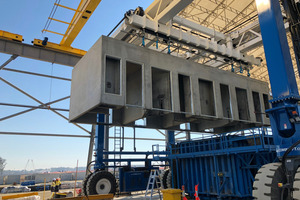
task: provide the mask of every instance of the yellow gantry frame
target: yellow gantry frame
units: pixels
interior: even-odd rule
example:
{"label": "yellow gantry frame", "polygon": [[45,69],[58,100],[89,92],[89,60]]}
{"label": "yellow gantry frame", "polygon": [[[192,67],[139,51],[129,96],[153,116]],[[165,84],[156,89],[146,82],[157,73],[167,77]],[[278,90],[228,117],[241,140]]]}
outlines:
{"label": "yellow gantry frame", "polygon": [[72,48],[71,46],[67,47],[69,46],[64,46],[59,44],[48,42],[47,41],[47,45],[44,46],[42,43],[43,41],[44,40],[34,39],[35,40],[31,42],[34,44],[34,45],[43,47],[51,49],[56,50],[63,52],[72,54],[80,56],[84,56],[86,53],[86,51],[80,49]]}
{"label": "yellow gantry frame", "polygon": [[48,30],[42,30],[52,33],[64,36],[59,44],[49,42],[45,45],[42,44],[42,40],[36,39],[32,42],[35,45],[60,51],[77,55],[81,56],[85,55],[86,51],[74,48],[71,47],[71,45],[85,24],[97,7],[101,1],[102,0],[81,0],[79,5],[77,9],[74,9],[63,5],[57,4],[56,3],[53,5],[57,6],[74,11],[75,12],[73,17],[70,23],[60,20],[52,18],[48,19],[63,23],[68,24],[68,27],[65,33],[65,34],[60,33]]}
{"label": "yellow gantry frame", "polygon": [[70,46],[77,36],[87,21],[90,17],[101,1],[102,0],[81,0],[81,1],[77,9],[70,9],[76,12],[75,13],[60,43],[60,45],[66,46]]}
{"label": "yellow gantry frame", "polygon": [[11,33],[6,31],[0,30],[0,38],[2,38],[15,41],[22,42],[23,40],[23,36],[18,34]]}

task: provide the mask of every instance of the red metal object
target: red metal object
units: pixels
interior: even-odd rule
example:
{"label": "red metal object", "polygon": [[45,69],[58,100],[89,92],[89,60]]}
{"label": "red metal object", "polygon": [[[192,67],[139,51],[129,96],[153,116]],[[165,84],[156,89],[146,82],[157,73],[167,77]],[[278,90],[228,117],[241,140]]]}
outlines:
{"label": "red metal object", "polygon": [[199,184],[198,184],[196,185],[195,186],[195,192],[194,197],[195,195],[195,200],[200,200],[199,196],[198,195],[198,188]]}

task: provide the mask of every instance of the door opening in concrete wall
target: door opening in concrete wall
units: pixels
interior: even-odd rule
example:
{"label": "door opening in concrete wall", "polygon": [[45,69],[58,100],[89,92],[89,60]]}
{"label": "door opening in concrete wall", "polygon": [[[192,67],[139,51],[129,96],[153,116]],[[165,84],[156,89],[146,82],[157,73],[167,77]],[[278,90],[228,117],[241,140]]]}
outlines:
{"label": "door opening in concrete wall", "polygon": [[[265,110],[266,110],[270,109],[269,96],[267,94],[263,94],[263,99]],[[269,116],[270,115],[266,114],[266,117],[269,118]]]}
{"label": "door opening in concrete wall", "polygon": [[253,90],[252,94],[253,98],[254,108],[256,119],[257,122],[262,122],[262,117],[261,106],[259,94],[258,92],[254,92]]}
{"label": "door opening in concrete wall", "polygon": [[223,111],[223,117],[230,118],[232,117],[231,110],[230,95],[229,91],[229,87],[228,85],[220,84],[221,96],[222,105]]}
{"label": "door opening in concrete wall", "polygon": [[168,110],[172,110],[171,89],[170,72],[168,71],[159,69],[152,67],[152,98],[153,108]]}
{"label": "door opening in concrete wall", "polygon": [[191,77],[179,74],[178,73],[179,91],[180,109],[181,112],[192,112],[191,92],[190,82],[190,78]]}
{"label": "door opening in concrete wall", "polygon": [[116,94],[120,94],[120,84],[121,74],[120,65],[120,59],[109,57],[107,55],[106,59],[105,74],[105,92],[107,93]]}
{"label": "door opening in concrete wall", "polygon": [[142,65],[127,61],[126,64],[126,104],[131,105],[143,106],[142,105],[143,101],[142,96],[143,89],[142,78]]}
{"label": "door opening in concrete wall", "polygon": [[213,82],[199,79],[198,81],[199,83],[200,104],[201,109],[201,113],[205,115],[215,116],[215,106],[214,95]]}
{"label": "door opening in concrete wall", "polygon": [[241,120],[248,120],[250,119],[249,110],[247,94],[247,90],[246,89],[236,88],[236,94],[238,110],[239,118]]}

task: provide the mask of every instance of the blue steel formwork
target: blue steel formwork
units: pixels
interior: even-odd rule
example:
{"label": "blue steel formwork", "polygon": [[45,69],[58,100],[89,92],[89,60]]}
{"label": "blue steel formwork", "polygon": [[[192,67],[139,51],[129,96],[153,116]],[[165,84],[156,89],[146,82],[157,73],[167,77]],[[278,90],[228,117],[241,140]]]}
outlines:
{"label": "blue steel formwork", "polygon": [[252,199],[252,186],[255,174],[262,165],[272,162],[276,159],[275,145],[273,143],[272,135],[269,135],[266,128],[262,129],[252,129],[243,133],[243,135],[232,135],[232,133],[217,135],[211,137],[198,140],[180,142],[170,146],[172,153],[168,156],[171,161],[173,174],[177,174],[173,178],[173,184],[179,188],[184,184],[185,190],[191,197],[195,192],[195,185],[199,184],[199,197],[202,199]]}

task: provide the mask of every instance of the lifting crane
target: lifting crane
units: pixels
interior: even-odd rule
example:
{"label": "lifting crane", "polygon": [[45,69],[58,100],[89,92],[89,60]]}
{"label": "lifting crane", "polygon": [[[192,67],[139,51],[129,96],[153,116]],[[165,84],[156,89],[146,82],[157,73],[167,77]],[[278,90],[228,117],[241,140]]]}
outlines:
{"label": "lifting crane", "polygon": [[[300,119],[299,94],[288,44],[279,0],[256,0],[260,27],[266,56],[273,98],[271,102],[272,108],[266,110],[270,118],[272,130],[272,138],[266,133],[268,129],[264,129],[258,134],[238,135],[222,134],[214,137],[201,140],[176,143],[173,129],[166,132],[168,145],[165,152],[105,152],[105,126],[111,125],[106,120],[102,108],[93,110],[97,115],[95,172],[88,175],[83,183],[83,192],[88,195],[98,193],[115,193],[117,188],[116,179],[112,174],[106,171],[106,162],[127,162],[128,166],[120,168],[119,175],[119,190],[128,192],[144,189],[150,170],[157,168],[150,163],[155,159],[147,157],[155,154],[168,155],[158,160],[168,162],[170,170],[165,172],[162,182],[169,187],[180,187],[185,184],[186,192],[192,194],[194,186],[199,183],[199,195],[205,199],[248,199],[271,200],[295,200],[300,199]],[[224,60],[241,63],[248,69],[252,64],[259,65],[261,61],[240,51],[232,46],[232,38],[228,37],[222,33],[212,30],[176,16],[180,10],[192,2],[192,0],[156,0],[144,13],[140,8],[133,12],[127,12],[125,16],[126,22],[112,36],[117,39],[138,44],[144,47],[150,47],[157,42],[156,49],[159,49],[159,42],[172,56],[171,43],[177,43],[178,47],[187,46],[189,53],[204,51],[209,55],[215,54]],[[45,40],[33,40],[35,45],[81,56],[86,55],[84,51],[71,48],[71,44],[101,0],[82,0],[77,9],[73,9],[75,14],[60,44],[51,43]],[[298,69],[300,68],[300,2],[295,0],[282,0],[293,42]],[[132,155],[145,155],[144,159],[107,159],[108,155],[117,153]],[[0,38],[19,42],[23,39],[21,35],[0,31]],[[170,19],[178,25],[184,25],[200,34],[169,25]],[[136,168],[131,166],[131,162],[144,161],[146,167]],[[202,33],[213,38],[212,40],[200,37]],[[275,158],[275,147],[279,162],[272,162]],[[146,43],[146,34],[150,38]],[[55,6],[66,7],[58,4]],[[51,18],[56,21],[65,22]]]}
{"label": "lifting crane", "polygon": [[[163,181],[170,187],[180,188],[184,184],[188,193],[192,193],[191,188],[200,183],[199,195],[205,199],[248,199],[271,200],[285,200],[300,199],[300,150],[299,146],[300,142],[300,110],[298,104],[300,100],[280,6],[279,0],[256,0],[260,27],[264,46],[271,86],[273,99],[271,100],[272,108],[266,110],[270,118],[273,139],[266,133],[268,129],[262,129],[262,133],[256,134],[251,132],[247,135],[239,135],[221,134],[215,137],[196,141],[175,142],[174,131],[167,131],[168,140],[167,152],[154,152],[169,155],[160,160],[168,161],[171,169],[164,174]],[[243,62],[246,66],[261,62],[233,48],[231,38],[226,39],[227,45],[221,45],[213,40],[209,41],[188,33],[181,34],[179,30],[172,27],[167,23],[181,10],[181,6],[187,5],[193,1],[173,1],[179,6],[164,10],[166,15],[160,15],[161,9],[169,7],[167,1],[156,1],[144,12],[131,12],[126,13],[127,21],[113,36],[118,39],[137,43],[142,42],[143,47],[147,46],[145,39],[146,34],[152,36],[149,46],[156,41],[159,42],[159,37],[163,39],[168,49],[168,54],[171,54],[169,39],[179,44],[183,43],[191,48],[204,48],[209,53],[214,53],[218,56],[234,62]],[[95,172],[87,176],[83,184],[84,194],[107,193],[116,193],[116,178],[104,169],[108,167],[103,163],[117,161],[103,158],[111,153],[105,152],[104,129],[109,123],[104,117],[110,102],[106,103],[104,107],[97,105],[95,110],[84,110],[90,121],[97,113],[96,157]],[[149,171],[154,168],[151,164],[152,159],[147,159],[149,153],[145,153],[146,159],[127,159],[129,165],[120,169],[120,191],[134,191],[142,188]],[[299,2],[292,0],[282,0],[289,21],[297,62],[299,66],[299,7]],[[142,161],[146,163],[144,168],[132,168],[130,161]],[[114,62],[114,68],[119,65],[120,59],[107,58],[107,62]],[[190,27],[197,27],[209,35],[211,31],[188,22]],[[279,162],[273,163],[275,147]],[[221,39],[227,38],[221,33],[212,33]],[[177,18],[177,24],[185,21]],[[252,187],[253,175],[255,175],[255,180]],[[130,30],[130,26],[135,27],[134,31]],[[110,81],[109,88],[113,88]],[[119,90],[115,94],[121,95]]]}

